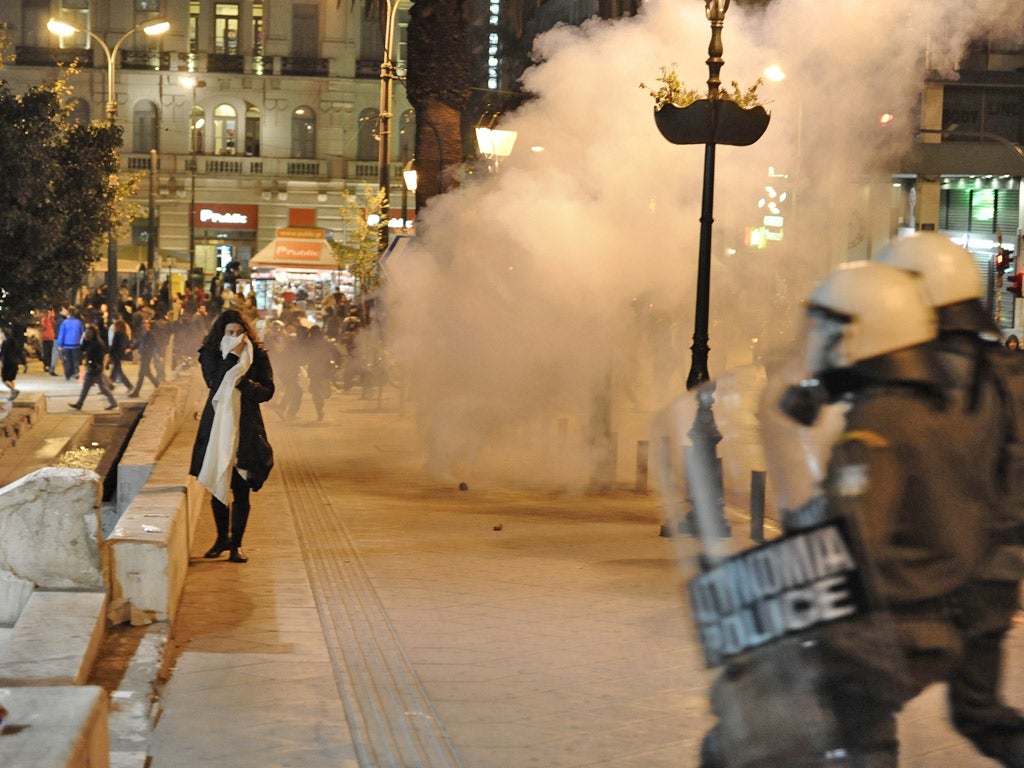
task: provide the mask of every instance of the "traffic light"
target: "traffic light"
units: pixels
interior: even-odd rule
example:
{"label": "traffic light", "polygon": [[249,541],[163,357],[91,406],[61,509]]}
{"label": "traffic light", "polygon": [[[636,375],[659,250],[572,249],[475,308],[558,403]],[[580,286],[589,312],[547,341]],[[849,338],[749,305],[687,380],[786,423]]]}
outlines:
{"label": "traffic light", "polygon": [[1024,298],[1024,273],[1017,273],[1011,277],[1009,285],[1006,290],[1008,291],[1014,296],[1018,298]]}
{"label": "traffic light", "polygon": [[1004,273],[1012,266],[1013,260],[1012,252],[1004,248],[1000,248],[995,255],[995,264],[996,270],[1000,273]]}

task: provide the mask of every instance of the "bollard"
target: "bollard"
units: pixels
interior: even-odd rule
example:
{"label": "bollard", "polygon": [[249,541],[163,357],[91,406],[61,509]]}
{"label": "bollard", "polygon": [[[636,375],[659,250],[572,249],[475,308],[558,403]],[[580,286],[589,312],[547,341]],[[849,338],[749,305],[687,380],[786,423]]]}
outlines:
{"label": "bollard", "polygon": [[635,492],[638,494],[647,494],[648,490],[648,441],[641,440],[637,441],[636,460],[636,481]]}
{"label": "bollard", "polygon": [[751,513],[750,522],[750,536],[753,541],[760,543],[764,541],[764,527],[766,484],[766,471],[752,470],[751,475],[750,508]]}

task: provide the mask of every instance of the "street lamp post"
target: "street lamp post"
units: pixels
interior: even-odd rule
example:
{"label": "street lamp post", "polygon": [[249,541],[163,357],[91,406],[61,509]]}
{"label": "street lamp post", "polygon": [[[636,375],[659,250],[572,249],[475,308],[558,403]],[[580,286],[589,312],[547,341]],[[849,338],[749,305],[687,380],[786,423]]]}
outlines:
{"label": "street lamp post", "polygon": [[197,155],[199,142],[197,132],[202,128],[197,119],[197,89],[206,85],[205,81],[189,76],[179,78],[179,84],[192,91],[192,104],[190,112],[190,159],[189,163],[190,175],[190,202],[188,214],[189,248],[189,268],[187,285],[191,287],[196,258],[195,245],[195,218]]}
{"label": "street lamp post", "polygon": [[387,249],[389,237],[390,207],[389,190],[390,181],[389,164],[390,147],[389,147],[393,81],[397,76],[393,58],[393,51],[397,13],[401,0],[388,0],[386,25],[384,37],[384,50],[380,73],[380,92],[378,137],[379,141],[378,151],[379,181],[381,196],[379,230],[379,250],[382,254]]}
{"label": "street lamp post", "polygon": [[[99,44],[106,58],[107,65],[106,100],[106,119],[111,126],[115,125],[117,117],[117,99],[115,82],[117,55],[122,44],[135,33],[141,31],[150,36],[164,34],[170,26],[168,21],[155,21],[137,25],[123,34],[116,42],[112,48],[99,36],[91,31],[80,28],[70,23],[51,18],[47,24],[48,31],[61,37],[65,37],[75,33],[85,33]],[[113,320],[119,294],[117,282],[118,273],[116,233],[112,223],[108,238],[107,287],[108,315]]]}

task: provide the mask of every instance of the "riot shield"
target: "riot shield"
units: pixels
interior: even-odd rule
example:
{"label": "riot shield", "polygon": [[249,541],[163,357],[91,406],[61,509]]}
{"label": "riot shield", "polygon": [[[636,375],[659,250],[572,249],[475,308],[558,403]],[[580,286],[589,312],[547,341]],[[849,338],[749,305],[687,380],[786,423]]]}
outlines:
{"label": "riot shield", "polygon": [[[703,738],[701,768],[797,768],[889,765],[884,749],[875,759],[868,744],[884,743],[895,727],[894,714],[910,691],[892,622],[874,603],[855,532],[844,518],[830,515],[821,489],[830,450],[843,427],[843,406],[818,404],[814,421],[804,425],[780,409],[794,388],[814,387],[801,379],[801,364],[792,361],[761,371],[730,375],[680,396],[656,414],[651,439],[654,478],[661,492],[686,588],[687,606],[706,665],[719,671],[709,693],[709,704],[718,724]],[[763,543],[747,534],[744,493],[749,475],[766,471],[769,494]]]}

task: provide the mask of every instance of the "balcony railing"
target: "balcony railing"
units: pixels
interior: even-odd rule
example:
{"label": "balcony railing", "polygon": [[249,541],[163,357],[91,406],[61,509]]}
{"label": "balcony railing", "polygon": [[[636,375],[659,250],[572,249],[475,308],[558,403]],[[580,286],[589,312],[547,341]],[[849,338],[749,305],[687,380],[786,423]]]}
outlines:
{"label": "balcony railing", "polygon": [[326,77],[329,73],[329,60],[325,58],[281,57],[281,75],[290,76],[307,76]]}
{"label": "balcony railing", "polygon": [[[168,155],[160,154],[158,161],[160,173],[190,175],[194,159],[196,175],[203,177],[258,177],[314,179],[345,178],[345,164],[328,160],[208,155]],[[150,156],[146,154],[137,154],[121,153],[121,167],[131,171],[149,171]],[[399,166],[395,165],[395,173],[399,172]]]}
{"label": "balcony railing", "polygon": [[59,63],[63,64],[78,60],[79,66],[90,69],[93,65],[93,54],[91,50],[85,49],[21,46],[16,46],[15,53],[16,53],[15,64],[25,66],[37,66],[52,67]]}
{"label": "balcony railing", "polygon": [[216,54],[207,54],[207,71],[219,73],[244,73],[244,69],[245,57],[240,55]]}
{"label": "balcony railing", "polygon": [[155,51],[136,51],[126,50],[120,52],[120,68],[128,70],[151,70],[168,71],[170,67],[171,54],[167,52]]}

